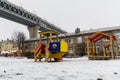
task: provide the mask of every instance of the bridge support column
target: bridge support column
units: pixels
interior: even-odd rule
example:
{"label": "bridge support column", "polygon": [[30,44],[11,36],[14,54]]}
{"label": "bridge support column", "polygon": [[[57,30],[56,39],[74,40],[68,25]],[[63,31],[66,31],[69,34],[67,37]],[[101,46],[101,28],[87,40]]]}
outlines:
{"label": "bridge support column", "polygon": [[30,39],[38,38],[38,32],[40,28],[40,26],[36,25],[35,26],[29,27],[28,28],[29,33],[30,37]]}

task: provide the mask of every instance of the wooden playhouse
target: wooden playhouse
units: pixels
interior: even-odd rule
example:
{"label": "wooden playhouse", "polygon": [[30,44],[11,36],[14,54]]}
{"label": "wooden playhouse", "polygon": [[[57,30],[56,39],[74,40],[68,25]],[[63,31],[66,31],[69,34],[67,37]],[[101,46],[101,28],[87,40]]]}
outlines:
{"label": "wooden playhouse", "polygon": [[[116,57],[118,47],[117,44],[115,36],[113,35],[108,34],[100,32],[97,32],[91,35],[87,38],[87,48],[88,58],[91,60],[102,60],[111,59],[115,59]],[[102,49],[101,53],[98,54],[96,51],[96,44],[101,40],[103,39],[104,39],[108,40],[105,42],[104,40],[104,45],[100,45],[101,49]],[[103,43],[102,40],[101,43]]]}

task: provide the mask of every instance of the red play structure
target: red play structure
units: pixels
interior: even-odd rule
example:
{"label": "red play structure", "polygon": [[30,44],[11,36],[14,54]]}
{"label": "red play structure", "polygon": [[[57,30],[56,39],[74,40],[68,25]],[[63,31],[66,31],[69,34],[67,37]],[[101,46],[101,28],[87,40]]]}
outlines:
{"label": "red play structure", "polygon": [[34,55],[38,55],[38,53],[43,52],[45,52],[45,45],[43,44],[39,44],[37,47],[36,51],[35,51]]}
{"label": "red play structure", "polygon": [[[117,51],[118,46],[117,45],[116,39],[114,35],[112,35],[100,32],[97,32],[93,34],[87,38],[87,48],[88,58],[91,59],[115,59]],[[102,53],[99,53],[102,55],[97,54],[96,49],[96,44],[101,43],[97,41],[99,41],[103,39],[103,38],[108,40],[105,42],[104,40],[104,43],[102,41],[101,44],[104,44],[104,45],[99,46],[102,47]]]}

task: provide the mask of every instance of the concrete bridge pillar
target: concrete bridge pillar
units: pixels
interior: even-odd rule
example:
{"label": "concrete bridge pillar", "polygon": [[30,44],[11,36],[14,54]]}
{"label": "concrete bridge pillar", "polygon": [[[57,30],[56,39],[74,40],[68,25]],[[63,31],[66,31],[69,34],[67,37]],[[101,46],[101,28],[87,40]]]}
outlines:
{"label": "concrete bridge pillar", "polygon": [[29,33],[30,37],[30,39],[33,39],[38,38],[38,32],[40,28],[40,26],[36,25],[35,26],[29,27],[28,28]]}

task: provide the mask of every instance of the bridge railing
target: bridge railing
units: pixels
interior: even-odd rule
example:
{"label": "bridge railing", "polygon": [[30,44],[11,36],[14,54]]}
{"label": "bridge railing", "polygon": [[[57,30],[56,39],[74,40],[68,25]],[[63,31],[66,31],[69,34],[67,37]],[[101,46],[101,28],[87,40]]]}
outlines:
{"label": "bridge railing", "polygon": [[53,24],[52,24],[45,20],[40,17],[36,16],[38,15],[33,14],[26,10],[21,7],[15,5],[6,0],[0,0],[0,11],[2,9],[8,11],[9,13],[13,13],[13,14],[28,20],[29,21],[35,24],[39,25],[44,28],[50,30],[51,29],[60,33],[64,33],[67,32],[59,28]]}

